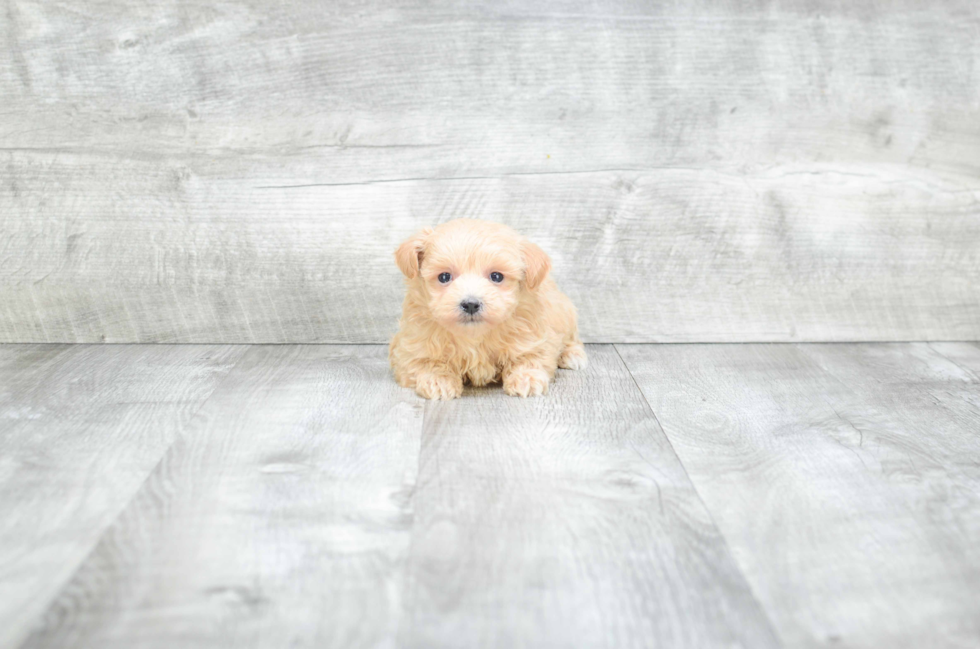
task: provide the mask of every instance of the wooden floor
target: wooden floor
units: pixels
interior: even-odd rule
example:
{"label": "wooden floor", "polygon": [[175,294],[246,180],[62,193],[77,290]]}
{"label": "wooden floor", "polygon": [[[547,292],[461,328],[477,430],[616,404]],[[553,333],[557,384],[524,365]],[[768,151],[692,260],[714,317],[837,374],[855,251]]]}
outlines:
{"label": "wooden floor", "polygon": [[980,635],[980,345],[968,343],[591,346],[589,370],[560,373],[548,397],[528,400],[509,399],[496,387],[468,390],[460,401],[427,403],[392,382],[381,346],[6,345],[0,353],[0,647],[672,647],[978,647]]}

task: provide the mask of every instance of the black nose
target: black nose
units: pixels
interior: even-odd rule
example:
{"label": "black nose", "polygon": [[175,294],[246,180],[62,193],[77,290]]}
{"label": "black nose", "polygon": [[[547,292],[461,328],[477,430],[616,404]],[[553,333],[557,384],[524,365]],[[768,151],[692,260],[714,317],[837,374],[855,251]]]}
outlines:
{"label": "black nose", "polygon": [[465,299],[460,303],[460,307],[466,314],[472,315],[479,311],[481,307],[481,302],[471,299]]}

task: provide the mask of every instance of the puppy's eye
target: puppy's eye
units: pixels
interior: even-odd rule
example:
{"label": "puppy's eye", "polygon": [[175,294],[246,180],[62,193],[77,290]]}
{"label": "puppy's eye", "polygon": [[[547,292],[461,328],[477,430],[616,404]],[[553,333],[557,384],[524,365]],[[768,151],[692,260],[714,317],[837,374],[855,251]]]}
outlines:
{"label": "puppy's eye", "polygon": [[490,279],[495,283],[500,283],[504,280],[504,276],[498,272],[492,272],[490,275]]}
{"label": "puppy's eye", "polygon": [[439,282],[443,284],[448,284],[452,277],[451,274],[447,272],[442,272],[438,277]]}

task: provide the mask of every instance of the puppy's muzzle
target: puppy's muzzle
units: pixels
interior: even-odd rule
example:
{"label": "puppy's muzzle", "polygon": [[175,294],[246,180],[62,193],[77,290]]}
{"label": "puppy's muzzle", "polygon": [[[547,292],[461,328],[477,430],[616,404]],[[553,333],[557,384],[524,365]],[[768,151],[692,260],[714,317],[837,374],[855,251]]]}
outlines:
{"label": "puppy's muzzle", "polygon": [[478,313],[482,307],[482,302],[472,297],[467,297],[460,302],[459,307],[465,314],[472,316]]}

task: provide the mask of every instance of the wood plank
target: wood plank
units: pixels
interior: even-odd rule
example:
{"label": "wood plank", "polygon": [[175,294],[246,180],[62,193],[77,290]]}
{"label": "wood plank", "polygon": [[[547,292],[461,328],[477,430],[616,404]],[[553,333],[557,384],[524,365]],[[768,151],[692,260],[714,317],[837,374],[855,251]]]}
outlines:
{"label": "wood plank", "polygon": [[[978,376],[924,344],[883,345],[747,345],[623,346],[619,348],[752,586],[787,646],[912,647],[973,647],[980,636],[980,551],[975,540],[980,537],[980,385]],[[958,345],[964,355],[975,346]]]}
{"label": "wood plank", "polygon": [[159,347],[30,345],[26,346],[0,346],[0,574],[0,647],[17,646],[152,470],[162,455],[241,354],[241,348],[198,346]]}
{"label": "wood plank", "polygon": [[24,647],[240,647],[244,646],[337,647],[390,646],[401,608],[399,570],[408,552],[412,515],[411,494],[416,475],[421,427],[422,401],[390,379],[384,349],[361,347],[251,347],[199,414],[193,434],[178,441],[59,597]]}
{"label": "wood plank", "polygon": [[7,302],[0,312],[0,341],[32,342],[384,342],[394,330],[401,286],[390,259],[394,244],[417,228],[460,215],[503,220],[524,230],[553,254],[559,279],[579,305],[586,341],[955,340],[980,338],[980,85],[980,5],[970,0],[889,1],[887,11],[813,0],[737,3],[545,2],[378,1],[324,7],[293,0],[273,4],[234,0],[195,8],[176,1],[91,8],[90,3],[11,0],[0,21],[8,45],[0,53],[0,279]]}
{"label": "wood plank", "polygon": [[257,177],[279,162],[234,165],[203,161],[174,186],[178,162],[134,162],[119,170],[114,159],[50,155],[41,174],[16,172],[22,195],[0,194],[0,232],[4,233],[7,308],[0,312],[0,340],[60,342],[384,342],[395,330],[404,287],[391,255],[400,241],[422,226],[460,216],[495,219],[516,226],[552,254],[557,280],[579,307],[582,336],[589,341],[728,341],[980,338],[980,177],[953,179],[898,170],[782,168],[748,175],[691,170],[540,175],[452,181],[416,181],[275,189]]}
{"label": "wood plank", "polygon": [[683,647],[778,646],[766,620],[652,414],[612,346],[592,347],[587,371],[561,372],[547,397],[525,400],[506,397],[498,387],[468,389],[460,401],[427,403],[407,586],[410,605],[398,639],[403,647],[495,646],[500,647]]}
{"label": "wood plank", "polygon": [[271,4],[241,0],[194,8],[178,1],[98,7],[80,0],[59,7],[39,0],[14,0],[1,18],[8,45],[0,54],[0,83],[4,89],[3,146],[16,149],[55,149],[62,153],[102,151],[137,157],[205,152],[216,155],[315,154],[335,181],[413,177],[462,176],[623,166],[784,164],[801,161],[861,160],[978,170],[980,91],[976,34],[980,12],[972,0],[941,0],[924,9],[916,0],[889,0],[888,11],[810,0],[772,2],[655,4],[623,0],[536,3],[444,0],[428,3],[388,0],[325,7],[294,0]]}

